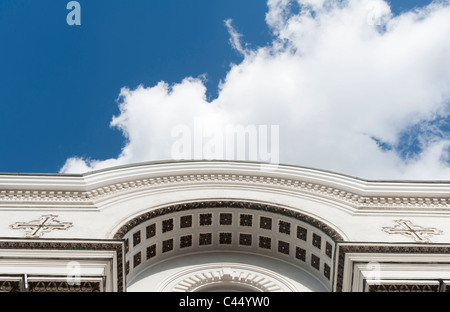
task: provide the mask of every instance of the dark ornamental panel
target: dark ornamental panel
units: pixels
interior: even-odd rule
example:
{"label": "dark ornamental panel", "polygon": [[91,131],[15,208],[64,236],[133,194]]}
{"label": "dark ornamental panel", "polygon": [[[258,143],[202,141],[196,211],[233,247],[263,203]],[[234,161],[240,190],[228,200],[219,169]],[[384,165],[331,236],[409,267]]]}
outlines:
{"label": "dark ornamental panel", "polygon": [[291,226],[290,222],[280,220],[279,223],[279,232],[285,234],[290,235],[290,226]]}
{"label": "dark ornamental panel", "polygon": [[232,213],[220,213],[219,222],[220,225],[232,225]]}
{"label": "dark ornamental panel", "polygon": [[219,233],[219,244],[224,244],[228,245],[232,244],[232,233],[230,232],[223,232]]}
{"label": "dark ornamental panel", "polygon": [[320,270],[320,258],[317,256],[313,254],[311,254],[311,266],[316,269],[319,270]]}
{"label": "dark ornamental panel", "polygon": [[271,239],[270,237],[260,236],[259,239],[259,247],[265,249],[271,249]]}
{"label": "dark ornamental panel", "polygon": [[439,284],[398,284],[374,284],[372,285],[368,285],[368,292],[438,292],[439,290]]}
{"label": "dark ornamental panel", "polygon": [[180,239],[180,248],[184,248],[191,247],[192,245],[192,235],[187,235],[185,236],[181,236]]}
{"label": "dark ornamental panel", "polygon": [[262,229],[271,230],[272,228],[272,218],[269,217],[265,217],[261,216],[260,219],[260,228]]}
{"label": "dark ornamental panel", "polygon": [[307,241],[307,229],[304,228],[300,226],[297,226],[297,238],[304,241]]}
{"label": "dark ornamental panel", "polygon": [[20,292],[21,290],[21,282],[19,281],[3,280],[2,282],[0,279],[0,292]]}
{"label": "dark ornamental panel", "polygon": [[180,228],[188,228],[192,227],[192,215],[188,215],[186,216],[181,216],[180,219]]}
{"label": "dark ornamental panel", "polygon": [[287,242],[282,241],[278,241],[278,252],[284,254],[289,255],[289,248],[290,244]]}
{"label": "dark ornamental panel", "polygon": [[239,244],[245,246],[251,246],[252,242],[252,235],[250,234],[245,234],[241,233],[239,236]]}
{"label": "dark ornamental panel", "polygon": [[134,255],[133,260],[133,267],[136,267],[141,264],[141,252],[138,252],[138,253]]}
{"label": "dark ornamental panel", "polygon": [[296,247],[296,253],[295,257],[299,260],[304,261],[302,262],[306,262],[306,250],[302,248],[298,247]]}
{"label": "dark ornamental panel", "polygon": [[174,227],[174,221],[172,217],[171,219],[163,220],[162,223],[162,233],[167,233],[165,232],[173,231]]}
{"label": "dark ornamental panel", "polygon": [[212,214],[210,213],[206,213],[208,214],[200,214],[200,216],[199,220],[200,226],[208,226],[212,225]]}
{"label": "dark ornamental panel", "polygon": [[154,244],[148,247],[147,248],[147,259],[150,259],[156,256],[156,244]]}
{"label": "dark ornamental panel", "polygon": [[328,242],[326,242],[325,250],[325,254],[330,258],[332,258],[332,252],[333,248],[331,244]]}
{"label": "dark ornamental panel", "polygon": [[313,233],[312,241],[312,245],[320,250],[321,248],[321,237],[315,233]]}
{"label": "dark ornamental panel", "polygon": [[199,236],[199,245],[202,246],[211,245],[212,243],[212,233],[200,233]]}
{"label": "dark ornamental panel", "polygon": [[133,247],[139,244],[140,244],[141,240],[141,231],[137,231],[137,232],[133,234]]}
{"label": "dark ornamental panel", "polygon": [[146,238],[148,239],[154,237],[156,234],[156,224],[154,224],[156,223],[152,224],[146,227]]}
{"label": "dark ornamental panel", "polygon": [[249,214],[241,214],[240,217],[240,226],[242,226],[251,227],[253,224],[253,215]]}
{"label": "dark ornamental panel", "polygon": [[71,285],[65,281],[33,281],[28,283],[28,291],[33,292],[100,292],[101,287],[100,282],[81,282],[77,285],[78,284]]}

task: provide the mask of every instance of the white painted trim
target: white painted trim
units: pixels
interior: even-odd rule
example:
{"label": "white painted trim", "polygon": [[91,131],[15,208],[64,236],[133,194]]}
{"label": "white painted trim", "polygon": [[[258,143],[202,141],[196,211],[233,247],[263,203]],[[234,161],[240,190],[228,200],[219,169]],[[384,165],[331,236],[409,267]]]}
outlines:
{"label": "white painted trim", "polygon": [[98,205],[101,200],[124,193],[161,187],[167,188],[173,185],[198,187],[204,185],[220,187],[224,186],[241,188],[247,186],[255,190],[265,186],[281,194],[289,190],[322,198],[327,198],[347,204],[354,213],[368,208],[372,212],[378,208],[386,210],[411,208],[428,212],[450,212],[450,182],[424,181],[407,182],[399,181],[369,181],[325,171],[284,165],[275,166],[269,170],[262,170],[264,164],[245,162],[208,161],[187,161],[185,162],[145,163],[112,168],[89,173],[84,175],[66,175],[0,174],[0,207],[26,201],[34,203],[45,202],[49,204],[70,205]]}

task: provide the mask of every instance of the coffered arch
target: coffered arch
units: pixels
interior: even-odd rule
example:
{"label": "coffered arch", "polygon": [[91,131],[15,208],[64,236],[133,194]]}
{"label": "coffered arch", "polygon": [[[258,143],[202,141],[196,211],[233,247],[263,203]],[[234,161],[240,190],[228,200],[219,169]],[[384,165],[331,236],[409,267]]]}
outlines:
{"label": "coffered arch", "polygon": [[[332,286],[336,242],[344,240],[338,231],[328,224],[298,211],[273,205],[242,201],[223,200],[194,202],[172,205],[147,211],[124,223],[114,235],[114,239],[125,239],[125,271],[128,285],[132,285],[135,281],[139,280],[146,270],[175,258],[198,254],[225,253],[243,254],[275,260],[298,270],[316,280],[326,290],[331,290]],[[235,276],[233,286],[244,282],[236,276],[244,274],[255,277],[244,287],[252,287],[266,291],[271,288],[255,285],[255,280],[264,280],[263,276],[271,276],[256,270],[244,269],[249,263],[230,263],[221,265],[232,269]],[[197,285],[191,281],[192,286],[185,289],[207,289],[213,284],[222,285],[226,282],[219,277],[226,276],[218,271],[212,272],[196,275]],[[280,285],[268,279],[265,284],[273,283],[271,290],[297,290],[285,285],[290,283],[282,281]],[[180,285],[174,285],[172,290],[183,289]],[[282,274],[271,272],[283,280]],[[190,283],[186,281],[180,281],[182,286]],[[203,264],[203,268],[210,266],[215,264]],[[302,284],[301,278],[297,278],[296,282]],[[209,276],[203,280],[198,276]]]}

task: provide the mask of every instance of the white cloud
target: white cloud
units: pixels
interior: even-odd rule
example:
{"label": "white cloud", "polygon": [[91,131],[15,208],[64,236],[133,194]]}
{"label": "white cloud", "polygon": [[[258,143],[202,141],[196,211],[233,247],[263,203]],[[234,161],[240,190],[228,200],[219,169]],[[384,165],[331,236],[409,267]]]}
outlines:
{"label": "white cloud", "polygon": [[232,19],[228,19],[224,21],[227,28],[228,32],[230,36],[230,42],[233,48],[242,55],[244,56],[248,54],[248,49],[243,47],[241,37],[243,36],[238,32],[236,31],[232,25]]}
{"label": "white cloud", "polygon": [[[266,21],[276,38],[270,45],[252,50],[242,46],[241,37],[231,25],[231,20],[226,21],[232,46],[245,57],[242,62],[231,67],[225,79],[221,84],[218,97],[209,103],[205,97],[206,89],[201,78],[188,78],[172,86],[162,82],[152,87],[140,87],[135,90],[121,89],[120,115],[113,118],[111,125],[122,130],[127,142],[120,155],[114,159],[94,161],[77,158],[68,159],[61,172],[80,172],[133,162],[171,158],[171,147],[174,141],[171,132],[176,125],[185,124],[193,127],[194,120],[214,120],[216,125],[224,126],[228,123],[248,125],[280,125],[280,162],[330,170],[371,179],[450,179],[450,165],[442,161],[447,158],[450,137],[431,133],[419,137],[422,151],[411,159],[403,159],[396,150],[404,132],[419,123],[426,125],[438,117],[447,118],[450,99],[450,41],[447,36],[450,25],[450,6],[448,2],[441,2],[395,16],[391,12],[388,4],[381,0],[360,1],[310,0],[306,1],[280,0],[269,0]],[[373,138],[392,146],[390,150],[381,148]]]}

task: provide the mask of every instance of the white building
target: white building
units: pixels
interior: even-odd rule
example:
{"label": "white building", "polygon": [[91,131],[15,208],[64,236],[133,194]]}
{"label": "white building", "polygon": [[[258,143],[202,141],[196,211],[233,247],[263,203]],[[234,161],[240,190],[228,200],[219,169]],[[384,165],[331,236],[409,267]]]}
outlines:
{"label": "white building", "polygon": [[307,168],[246,162],[210,161],[140,163],[82,174],[0,174],[0,291],[295,291],[448,291],[450,287],[450,182],[432,181],[368,181],[335,173]]}

